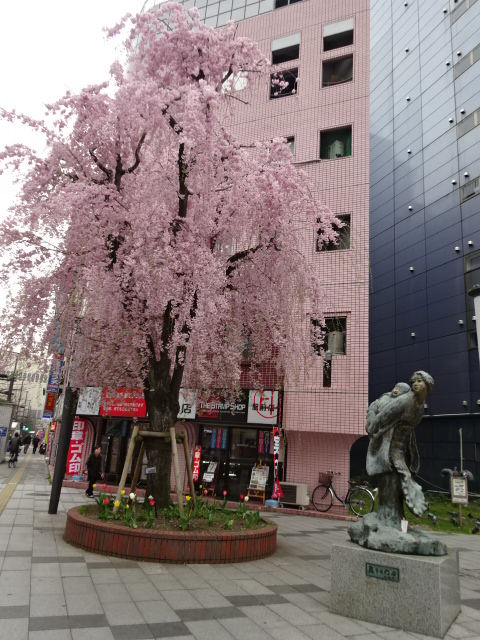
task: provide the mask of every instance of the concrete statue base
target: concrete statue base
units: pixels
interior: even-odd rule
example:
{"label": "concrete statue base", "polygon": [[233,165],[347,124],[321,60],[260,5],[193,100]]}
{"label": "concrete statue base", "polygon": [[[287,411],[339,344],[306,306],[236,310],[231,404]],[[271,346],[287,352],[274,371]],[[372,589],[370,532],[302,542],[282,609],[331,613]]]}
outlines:
{"label": "concrete statue base", "polygon": [[338,614],[403,630],[442,638],[460,611],[460,594],[458,552],[454,550],[443,556],[417,556],[387,553],[363,548],[351,542],[332,545],[331,611]]}

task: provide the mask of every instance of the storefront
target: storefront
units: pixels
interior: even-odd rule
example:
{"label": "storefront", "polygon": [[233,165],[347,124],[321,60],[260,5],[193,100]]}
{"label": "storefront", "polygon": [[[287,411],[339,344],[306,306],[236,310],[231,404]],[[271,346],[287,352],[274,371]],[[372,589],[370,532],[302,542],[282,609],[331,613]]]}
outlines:
{"label": "storefront", "polygon": [[[190,399],[189,411],[195,414],[194,420],[197,432],[197,438],[193,463],[195,485],[198,489],[213,485],[215,495],[222,496],[225,490],[229,498],[237,498],[242,494],[246,494],[253,466],[260,462],[269,467],[267,495],[271,494],[273,483],[273,442],[272,433],[273,427],[279,425],[281,413],[281,393],[277,391],[263,391],[243,390],[241,397],[234,402],[226,402],[218,395],[210,396],[207,401],[199,403],[198,408]],[[187,416],[183,414],[184,419],[189,420]]]}

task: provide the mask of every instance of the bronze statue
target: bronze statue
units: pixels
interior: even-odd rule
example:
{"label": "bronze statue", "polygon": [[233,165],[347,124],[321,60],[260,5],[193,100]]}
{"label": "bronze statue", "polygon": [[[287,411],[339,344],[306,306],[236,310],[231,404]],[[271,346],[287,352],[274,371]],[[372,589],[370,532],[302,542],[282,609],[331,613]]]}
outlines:
{"label": "bronze statue", "polygon": [[444,555],[447,551],[445,545],[428,537],[424,532],[415,529],[408,532],[401,532],[401,523],[405,516],[404,501],[415,516],[421,516],[428,508],[422,489],[412,478],[412,473],[419,471],[419,458],[415,435],[415,428],[423,417],[425,397],[433,389],[434,380],[427,372],[417,371],[410,378],[410,386],[405,383],[398,383],[391,392],[384,394],[370,405],[367,412],[366,429],[370,439],[366,465],[368,475],[374,477],[378,483],[378,509],[350,527],[349,534],[352,540],[363,546],[374,549],[399,553],[411,553],[423,555]]}

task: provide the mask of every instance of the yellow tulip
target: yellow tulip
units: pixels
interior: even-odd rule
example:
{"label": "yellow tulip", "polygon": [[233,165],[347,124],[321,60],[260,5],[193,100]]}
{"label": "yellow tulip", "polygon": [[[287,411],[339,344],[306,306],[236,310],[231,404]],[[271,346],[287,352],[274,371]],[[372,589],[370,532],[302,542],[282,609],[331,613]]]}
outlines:
{"label": "yellow tulip", "polygon": [[130,507],[128,503],[126,505],[127,510],[128,509],[130,508]]}
{"label": "yellow tulip", "polygon": [[119,500],[115,500],[114,502],[114,506],[118,508],[120,505],[121,504]]}
{"label": "yellow tulip", "polygon": [[187,502],[191,500],[191,496],[187,495],[186,498],[186,500]]}
{"label": "yellow tulip", "polygon": [[123,488],[121,491],[121,495],[124,495],[125,494],[125,490]]}
{"label": "yellow tulip", "polygon": [[95,484],[94,484],[91,486],[95,489],[97,485]]}

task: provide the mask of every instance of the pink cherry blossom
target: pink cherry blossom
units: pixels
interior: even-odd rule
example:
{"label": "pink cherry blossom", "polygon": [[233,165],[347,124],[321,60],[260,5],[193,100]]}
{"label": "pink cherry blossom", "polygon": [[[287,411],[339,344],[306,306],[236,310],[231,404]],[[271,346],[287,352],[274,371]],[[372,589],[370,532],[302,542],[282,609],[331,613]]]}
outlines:
{"label": "pink cherry blossom", "polygon": [[[166,431],[176,423],[180,387],[210,391],[214,389],[270,388],[294,381],[316,357],[312,349],[309,316],[322,319],[323,291],[311,259],[302,253],[302,238],[318,233],[319,242],[334,240],[333,215],[316,201],[305,176],[295,168],[285,139],[248,140],[232,122],[235,108],[248,120],[248,92],[267,91],[272,69],[255,42],[237,36],[234,23],[215,31],[198,22],[196,10],[187,12],[177,3],[164,3],[154,12],[125,18],[109,32],[110,37],[126,32],[126,62],[115,61],[110,82],[88,87],[76,95],[69,93],[47,107],[46,121],[37,121],[15,112],[0,111],[3,120],[22,123],[45,134],[45,156],[15,144],[0,152],[0,166],[16,169],[24,186],[10,216],[0,226],[0,279],[17,272],[22,276],[22,289],[3,314],[0,349],[22,348],[24,354],[42,356],[62,345],[71,386],[143,387],[152,431]],[[169,503],[169,472],[155,474],[154,499],[162,507]],[[159,451],[147,443],[148,465],[170,470],[170,451]],[[255,362],[264,366],[246,366],[242,353],[247,339],[252,346]],[[238,96],[233,77],[246,77],[248,85]]]}

